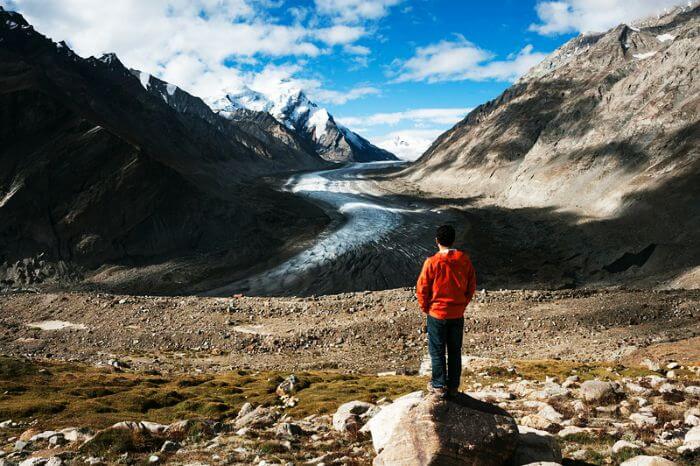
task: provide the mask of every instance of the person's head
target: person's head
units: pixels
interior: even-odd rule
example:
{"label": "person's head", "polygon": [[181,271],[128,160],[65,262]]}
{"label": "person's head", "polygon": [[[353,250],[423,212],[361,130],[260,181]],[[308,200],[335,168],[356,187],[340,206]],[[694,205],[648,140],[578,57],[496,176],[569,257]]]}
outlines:
{"label": "person's head", "polygon": [[455,230],[452,226],[448,225],[442,225],[437,229],[436,234],[436,241],[438,245],[449,248],[454,244],[456,234]]}

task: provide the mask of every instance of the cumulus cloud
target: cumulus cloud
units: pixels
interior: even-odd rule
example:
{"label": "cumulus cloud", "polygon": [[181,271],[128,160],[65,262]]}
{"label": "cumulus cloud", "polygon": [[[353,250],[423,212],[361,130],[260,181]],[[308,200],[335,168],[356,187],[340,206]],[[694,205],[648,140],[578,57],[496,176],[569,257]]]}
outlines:
{"label": "cumulus cloud", "polygon": [[377,113],[365,116],[347,117],[340,119],[341,123],[347,126],[352,126],[363,125],[367,126],[388,125],[392,126],[404,122],[409,122],[416,126],[433,124],[442,125],[453,125],[462,119],[471,109],[469,108],[420,108],[399,112],[381,113]]}
{"label": "cumulus cloud", "polygon": [[[20,11],[40,31],[57,40],[66,40],[76,53],[82,56],[98,55],[114,51],[126,65],[154,74],[204,98],[216,97],[224,88],[237,86],[251,78],[229,66],[236,63],[256,63],[263,59],[315,57],[328,52],[327,48],[335,46],[362,47],[354,43],[368,33],[361,25],[334,24],[327,27],[315,27],[300,24],[305,15],[300,9],[293,24],[280,24],[266,15],[265,2],[253,0],[125,0],[106,2],[97,2],[93,0],[13,0],[6,3],[9,9]],[[368,88],[350,91],[347,98],[334,95],[328,90],[326,97],[337,102],[372,93]],[[313,91],[323,94],[320,84],[312,79]],[[351,49],[353,55],[365,49]]]}
{"label": "cumulus cloud", "polygon": [[402,2],[402,0],[315,0],[316,11],[320,14],[330,17],[333,21],[341,23],[356,23],[369,20],[378,20],[389,14],[390,8]]}
{"label": "cumulus cloud", "polygon": [[628,23],[638,19],[661,13],[664,10],[685,2],[677,0],[637,0],[632,3],[626,0],[559,0],[555,1],[539,1],[536,6],[536,11],[540,22],[531,25],[529,29],[544,35],[550,35],[577,32],[597,32],[604,31],[621,23]]}
{"label": "cumulus cloud", "polygon": [[433,82],[471,80],[478,81],[490,79],[504,81],[512,81],[524,73],[543,59],[547,54],[533,51],[533,46],[528,45],[518,52],[504,60],[496,60],[494,54],[475,45],[467,40],[462,35],[457,35],[455,40],[444,40],[435,44],[417,48],[414,56],[404,62],[396,61],[390,74],[394,76],[393,82],[422,81]]}

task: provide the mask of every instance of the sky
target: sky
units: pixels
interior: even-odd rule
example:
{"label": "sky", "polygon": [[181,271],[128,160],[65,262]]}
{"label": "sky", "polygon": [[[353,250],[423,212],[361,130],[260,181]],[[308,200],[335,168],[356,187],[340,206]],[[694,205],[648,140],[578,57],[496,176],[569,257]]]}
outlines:
{"label": "sky", "polygon": [[411,143],[396,155],[413,160],[439,135],[463,118],[470,109],[497,96],[525,72],[566,41],[580,33],[604,31],[621,23],[656,14],[679,3],[675,0],[508,0],[497,1],[411,0],[109,0],[0,0],[2,7],[21,12],[37,30],[57,41],[65,40],[74,51],[84,57],[115,52],[126,66],[153,74],[209,101],[246,86],[263,93],[273,93],[282,86],[301,87],[313,101],[327,108],[335,119],[378,145],[386,147],[396,136]]}

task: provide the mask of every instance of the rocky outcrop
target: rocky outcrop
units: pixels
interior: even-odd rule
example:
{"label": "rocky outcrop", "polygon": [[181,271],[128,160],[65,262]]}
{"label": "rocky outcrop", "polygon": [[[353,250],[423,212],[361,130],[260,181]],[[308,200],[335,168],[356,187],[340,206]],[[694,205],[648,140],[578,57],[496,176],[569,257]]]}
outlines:
{"label": "rocky outcrop", "polygon": [[[546,238],[563,250],[547,262],[562,264],[575,283],[633,281],[636,287],[643,283],[688,287],[699,285],[696,266],[700,261],[700,242],[687,232],[700,230],[700,83],[697,78],[700,52],[697,46],[700,17],[700,7],[695,3],[635,27],[623,24],[604,33],[583,35],[569,41],[495,99],[475,108],[466,118],[441,136],[404,175],[428,193],[461,199],[472,205],[497,207],[517,216],[534,215],[538,219],[537,232],[550,225]],[[533,266],[523,267],[534,276]]]}
{"label": "rocky outcrop", "polygon": [[375,458],[374,464],[378,466],[390,465],[394,466],[405,465],[502,465],[511,457],[517,444],[518,430],[512,417],[502,409],[462,394],[446,399],[430,394],[405,412]]}

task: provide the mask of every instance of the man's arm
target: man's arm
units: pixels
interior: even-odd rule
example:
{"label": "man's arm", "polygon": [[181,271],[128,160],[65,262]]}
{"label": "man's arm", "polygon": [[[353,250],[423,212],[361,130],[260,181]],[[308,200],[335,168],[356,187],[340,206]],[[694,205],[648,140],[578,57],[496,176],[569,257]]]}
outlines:
{"label": "man's arm", "polygon": [[424,264],[416,285],[416,293],[419,305],[422,311],[427,314],[430,308],[432,293],[433,278],[429,260],[425,260]]}
{"label": "man's arm", "polygon": [[469,261],[467,271],[467,285],[465,293],[467,301],[467,305],[471,301],[475,293],[477,284],[476,277],[476,273],[471,261]]}

